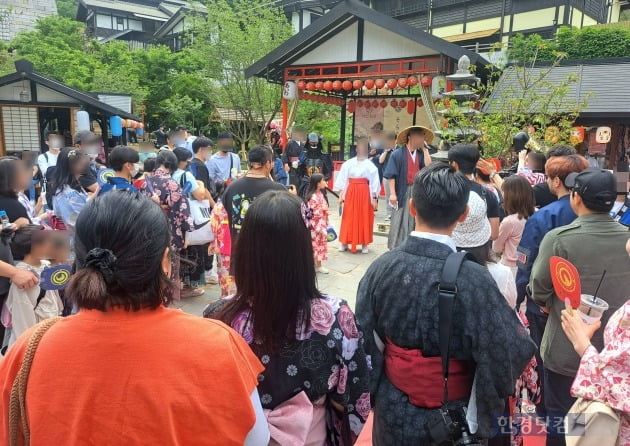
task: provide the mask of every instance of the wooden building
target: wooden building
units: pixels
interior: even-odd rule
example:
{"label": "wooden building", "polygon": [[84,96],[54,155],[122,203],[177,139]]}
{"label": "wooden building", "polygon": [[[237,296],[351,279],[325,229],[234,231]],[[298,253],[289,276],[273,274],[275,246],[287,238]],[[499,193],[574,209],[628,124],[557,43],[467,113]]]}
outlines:
{"label": "wooden building", "polygon": [[72,137],[77,130],[76,113],[83,109],[89,113],[92,127],[103,136],[105,147],[109,147],[109,117],[117,115],[124,119],[141,120],[137,116],[101,101],[97,96],[77,90],[33,71],[33,64],[26,60],[15,61],[16,72],[0,77],[0,155],[5,155],[10,153],[19,155],[23,152],[39,152],[44,144],[44,137],[46,130],[56,130],[65,136],[67,146],[72,143]]}

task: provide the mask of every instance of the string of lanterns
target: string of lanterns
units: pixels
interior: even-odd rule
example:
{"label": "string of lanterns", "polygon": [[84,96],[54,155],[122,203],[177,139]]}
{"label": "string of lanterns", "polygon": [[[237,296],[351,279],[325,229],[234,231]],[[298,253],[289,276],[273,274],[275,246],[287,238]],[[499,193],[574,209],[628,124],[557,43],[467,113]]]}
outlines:
{"label": "string of lanterns", "polygon": [[411,98],[407,99],[394,99],[390,100],[384,99],[379,100],[377,99],[358,99],[349,101],[347,109],[349,113],[354,113],[357,108],[384,108],[390,106],[398,111],[405,109],[409,114],[413,114],[416,107],[423,107],[423,101],[420,99]]}
{"label": "string of lanterns", "polygon": [[363,80],[359,79],[351,80],[337,80],[315,81],[299,80],[297,83],[297,89],[303,91],[303,90],[312,91],[347,91],[360,90],[364,88],[371,90],[375,88],[379,90],[385,89],[393,90],[397,88],[402,89],[415,86],[419,84],[423,87],[431,87],[433,78],[428,75],[424,75],[419,80],[417,76],[413,75],[407,77],[384,79],[369,79]]}

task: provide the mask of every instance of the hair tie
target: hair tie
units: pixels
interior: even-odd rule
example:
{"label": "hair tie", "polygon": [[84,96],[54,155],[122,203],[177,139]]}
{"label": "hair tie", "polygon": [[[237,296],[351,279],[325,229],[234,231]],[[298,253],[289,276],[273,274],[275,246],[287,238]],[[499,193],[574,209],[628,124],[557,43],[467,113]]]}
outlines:
{"label": "hair tie", "polygon": [[110,284],[113,280],[114,276],[113,271],[117,258],[110,249],[94,248],[88,252],[85,263],[86,267],[94,269],[100,272],[105,280],[106,284]]}

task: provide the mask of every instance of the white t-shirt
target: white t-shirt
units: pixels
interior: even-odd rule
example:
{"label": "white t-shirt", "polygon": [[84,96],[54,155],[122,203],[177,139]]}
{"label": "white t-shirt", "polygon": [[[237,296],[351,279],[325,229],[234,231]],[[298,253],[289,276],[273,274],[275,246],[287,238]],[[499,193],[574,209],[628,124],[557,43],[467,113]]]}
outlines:
{"label": "white t-shirt", "polygon": [[499,289],[512,309],[516,307],[517,293],[514,276],[509,267],[499,263],[488,263],[487,267],[491,275],[495,281]]}
{"label": "white t-shirt", "polygon": [[53,153],[49,151],[45,153],[38,156],[38,165],[43,176],[45,177],[47,172],[48,168],[56,166],[59,153]]}

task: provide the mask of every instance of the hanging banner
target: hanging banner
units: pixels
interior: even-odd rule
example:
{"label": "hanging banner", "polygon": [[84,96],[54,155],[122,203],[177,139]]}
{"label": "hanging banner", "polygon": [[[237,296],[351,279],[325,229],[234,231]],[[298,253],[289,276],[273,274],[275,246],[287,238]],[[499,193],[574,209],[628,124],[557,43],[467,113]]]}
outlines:
{"label": "hanging banner", "polygon": [[[360,102],[356,100],[356,106],[354,115],[355,123],[354,135],[355,139],[360,136],[366,137],[370,135],[373,129],[378,129],[387,131],[391,131],[384,123],[384,113],[386,109],[384,109],[379,106],[373,107],[369,99]],[[370,106],[366,108],[366,103],[369,102]]]}
{"label": "hanging banner", "polygon": [[398,133],[408,127],[413,125],[413,114],[408,113],[406,101],[405,102],[405,107],[400,107],[400,104],[396,107],[389,106],[384,109],[385,114],[384,119],[384,128],[386,132],[394,132]]}

